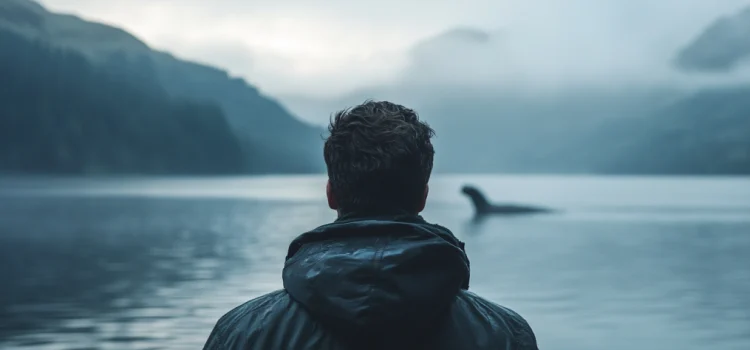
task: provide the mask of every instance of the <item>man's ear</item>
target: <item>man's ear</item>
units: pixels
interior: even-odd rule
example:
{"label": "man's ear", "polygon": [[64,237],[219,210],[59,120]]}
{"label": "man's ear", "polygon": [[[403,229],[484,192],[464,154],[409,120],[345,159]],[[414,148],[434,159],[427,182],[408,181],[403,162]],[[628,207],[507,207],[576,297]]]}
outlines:
{"label": "man's ear", "polygon": [[338,210],[338,205],[335,199],[333,192],[332,192],[330,180],[327,182],[326,189],[326,193],[328,204],[330,209],[337,210]]}
{"label": "man's ear", "polygon": [[425,187],[424,194],[420,203],[417,209],[418,214],[419,213],[422,212],[425,208],[426,207],[426,203],[429,192],[429,185],[425,185]]}

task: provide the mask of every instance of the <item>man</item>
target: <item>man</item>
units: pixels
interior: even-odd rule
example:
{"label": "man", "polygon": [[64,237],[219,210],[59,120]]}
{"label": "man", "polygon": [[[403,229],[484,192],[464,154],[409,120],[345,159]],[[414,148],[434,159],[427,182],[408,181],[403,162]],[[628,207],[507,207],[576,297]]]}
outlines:
{"label": "man", "polygon": [[325,143],[324,154],[329,179],[326,191],[330,208],[338,212],[338,220],[298,236],[290,245],[282,277],[284,289],[252,300],[228,313],[219,320],[203,349],[302,349],[490,349],[537,350],[536,338],[526,321],[514,312],[469,292],[469,262],[462,243],[446,228],[425,222],[419,214],[425,207],[434,153],[430,139],[435,132],[411,110],[393,103],[368,101],[363,104],[337,113],[329,126],[330,135]]}

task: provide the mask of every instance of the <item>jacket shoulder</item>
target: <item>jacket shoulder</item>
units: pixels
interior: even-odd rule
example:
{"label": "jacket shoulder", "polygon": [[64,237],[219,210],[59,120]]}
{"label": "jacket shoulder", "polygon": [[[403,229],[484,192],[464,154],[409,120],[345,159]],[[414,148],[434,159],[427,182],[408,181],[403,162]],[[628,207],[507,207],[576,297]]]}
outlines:
{"label": "jacket shoulder", "polygon": [[494,333],[502,333],[510,336],[510,340],[512,344],[511,348],[519,350],[538,350],[536,338],[534,333],[528,322],[521,316],[511,309],[497,304],[468,291],[461,291],[458,296],[458,300],[460,304],[469,309],[469,313],[477,316],[483,318]]}
{"label": "jacket shoulder", "polygon": [[249,301],[235,308],[220,318],[205,345],[203,350],[264,349],[341,349],[342,345],[320,326],[316,320],[298,303],[292,299],[286,290],[280,290]]}
{"label": "jacket shoulder", "polygon": [[279,290],[251,300],[229,311],[218,320],[207,342],[203,349],[232,349],[237,347],[237,342],[241,339],[248,339],[253,331],[262,329],[267,317],[275,310],[284,305],[289,303],[290,299],[285,290]]}

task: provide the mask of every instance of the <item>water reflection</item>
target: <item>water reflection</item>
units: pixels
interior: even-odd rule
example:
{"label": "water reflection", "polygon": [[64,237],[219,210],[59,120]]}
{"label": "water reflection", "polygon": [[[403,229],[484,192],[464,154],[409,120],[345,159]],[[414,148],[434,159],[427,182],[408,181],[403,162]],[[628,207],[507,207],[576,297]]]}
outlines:
{"label": "water reflection", "polygon": [[[491,217],[473,222],[470,207],[454,191],[464,181],[458,178],[453,185],[437,177],[435,196],[424,216],[454,230],[466,244],[472,267],[472,290],[521,312],[536,329],[541,348],[561,350],[692,349],[750,349],[750,213],[726,209],[723,197],[732,198],[732,208],[750,208],[750,196],[736,196],[745,187],[686,184],[696,195],[669,201],[673,194],[657,192],[662,186],[613,183],[609,186],[571,188],[571,180],[544,181],[549,198],[538,192],[534,201],[566,209],[562,214],[527,217]],[[217,318],[234,306],[281,286],[280,273],[288,242],[298,234],[334,218],[324,204],[306,199],[290,201],[288,188],[312,190],[318,183],[305,178],[282,189],[282,198],[227,196],[196,198],[178,196],[175,184],[170,196],[129,195],[0,195],[0,280],[5,282],[0,290],[0,349],[200,349]],[[616,210],[616,188],[627,187],[629,210]],[[485,184],[487,188],[517,188],[500,179]],[[290,181],[263,179],[258,186]],[[231,184],[253,185],[251,180],[237,180]],[[253,189],[264,197],[274,191]],[[711,193],[699,192],[697,187],[713,188]],[[638,203],[636,192],[640,191],[643,201]],[[642,210],[656,206],[661,210]]]}
{"label": "water reflection", "polygon": [[699,226],[689,222],[649,223],[628,221],[610,222],[567,220],[527,220],[523,221],[495,221],[464,237],[471,257],[474,289],[517,308],[546,330],[539,335],[541,341],[556,349],[596,349],[606,345],[606,349],[632,349],[635,339],[639,349],[747,349],[750,344],[750,258],[745,252],[750,251],[750,225],[746,223],[707,223]]}
{"label": "water reflection", "polygon": [[[30,199],[14,198],[0,201],[0,280],[13,281],[0,290],[0,344],[4,339],[10,347],[49,348],[60,349],[86,347],[138,348],[160,344],[173,344],[173,348],[193,347],[204,339],[220,313],[248,298],[278,287],[277,263],[283,259],[290,232],[304,230],[283,218],[293,214],[304,223],[322,211],[302,205],[291,211],[284,204],[233,200],[192,200],[133,198],[64,198]],[[247,284],[239,289],[225,284],[236,276],[249,276],[253,276],[241,282]],[[233,297],[225,298],[228,291]]]}

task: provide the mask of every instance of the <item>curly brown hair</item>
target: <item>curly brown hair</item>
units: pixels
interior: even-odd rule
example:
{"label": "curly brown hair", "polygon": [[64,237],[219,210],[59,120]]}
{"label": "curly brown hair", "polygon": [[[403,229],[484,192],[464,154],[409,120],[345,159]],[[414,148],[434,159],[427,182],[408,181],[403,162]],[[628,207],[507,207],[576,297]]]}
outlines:
{"label": "curly brown hair", "polygon": [[344,212],[352,211],[363,212],[392,210],[412,211],[420,205],[433,168],[434,149],[430,140],[435,131],[425,122],[420,121],[416,112],[401,105],[385,101],[373,101],[369,100],[357,106],[339,111],[333,115],[328,129],[330,134],[326,140],[324,148],[324,156],[327,167],[331,190],[340,210]]}

